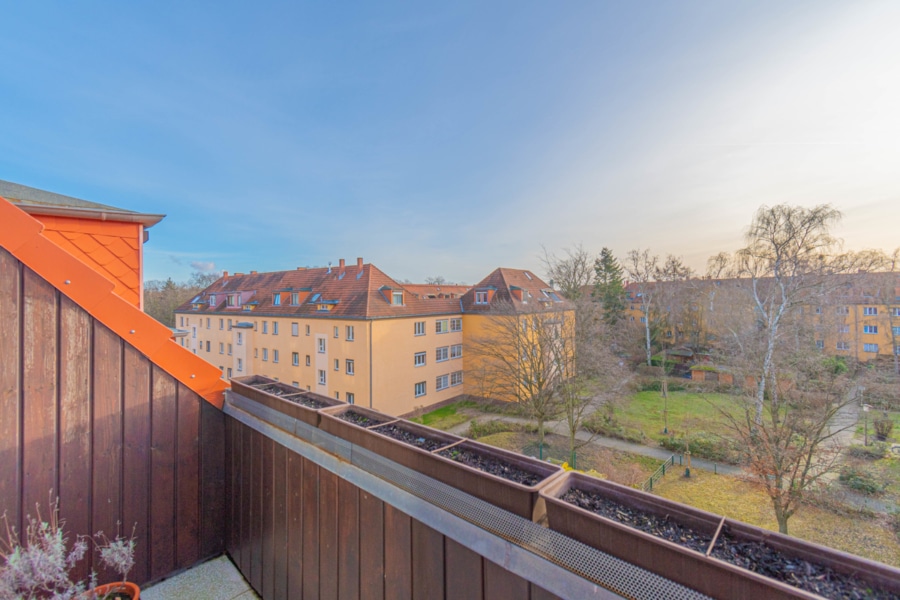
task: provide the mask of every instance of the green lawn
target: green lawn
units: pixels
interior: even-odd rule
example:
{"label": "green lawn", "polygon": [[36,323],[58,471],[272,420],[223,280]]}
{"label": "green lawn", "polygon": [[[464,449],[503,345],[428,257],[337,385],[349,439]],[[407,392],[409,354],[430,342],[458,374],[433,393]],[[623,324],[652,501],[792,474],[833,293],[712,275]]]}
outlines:
{"label": "green lawn", "polygon": [[446,430],[471,420],[471,415],[461,411],[466,408],[471,408],[478,405],[470,401],[462,401],[447,405],[409,420],[438,429]]}
{"label": "green lawn", "polygon": [[645,437],[656,438],[662,435],[665,426],[664,409],[668,407],[668,432],[679,436],[686,431],[692,433],[703,431],[715,434],[728,435],[729,431],[720,408],[735,414],[741,410],[740,400],[726,394],[701,394],[681,391],[669,392],[668,402],[664,401],[660,391],[644,391],[631,395],[615,412],[615,417],[621,425],[627,429],[642,431]]}

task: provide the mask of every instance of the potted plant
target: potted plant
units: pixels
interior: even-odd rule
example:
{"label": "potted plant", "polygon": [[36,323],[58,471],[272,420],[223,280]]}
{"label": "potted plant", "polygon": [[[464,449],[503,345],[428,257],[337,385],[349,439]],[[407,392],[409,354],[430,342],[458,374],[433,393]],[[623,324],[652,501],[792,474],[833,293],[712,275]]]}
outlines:
{"label": "potted plant", "polygon": [[38,506],[37,517],[27,516],[24,538],[20,538],[4,512],[3,523],[6,531],[0,543],[0,600],[33,600],[39,598],[51,598],[55,600],[138,600],[140,593],[139,586],[127,581],[127,575],[134,563],[134,537],[124,538],[117,536],[112,541],[100,531],[96,536],[95,547],[104,566],[121,574],[123,581],[97,587],[94,573],[88,581],[74,581],[69,573],[87,554],[91,539],[80,535],[71,546],[64,530],[64,521],[59,518],[58,500],[51,503],[50,518],[46,521],[42,520]]}

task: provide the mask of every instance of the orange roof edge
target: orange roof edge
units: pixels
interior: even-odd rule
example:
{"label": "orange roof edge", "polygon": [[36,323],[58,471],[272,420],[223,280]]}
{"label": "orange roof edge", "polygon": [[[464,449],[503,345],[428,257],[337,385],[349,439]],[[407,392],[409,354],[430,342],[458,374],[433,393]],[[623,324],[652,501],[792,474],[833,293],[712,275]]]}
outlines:
{"label": "orange roof edge", "polygon": [[0,197],[0,245],[61,292],[145,355],[154,363],[187,387],[218,408],[222,408],[227,385],[222,379],[220,370],[172,341],[170,330],[113,292],[114,284],[74,256],[44,236],[42,224],[4,198]]}

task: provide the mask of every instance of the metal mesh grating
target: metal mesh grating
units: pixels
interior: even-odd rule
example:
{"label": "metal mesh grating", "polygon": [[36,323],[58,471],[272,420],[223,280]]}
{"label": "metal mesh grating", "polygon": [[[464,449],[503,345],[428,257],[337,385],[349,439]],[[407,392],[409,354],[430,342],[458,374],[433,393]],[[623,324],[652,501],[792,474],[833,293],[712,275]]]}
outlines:
{"label": "metal mesh grating", "polygon": [[[600,551],[470,495],[444,483],[412,470],[314,427],[232,393],[228,395],[231,404],[267,423],[260,423],[225,409],[240,421],[265,433],[261,428],[274,426],[408,493],[528,551],[619,595],[636,600],[656,600],[662,598],[677,600],[704,600],[707,596],[649,571]],[[315,456],[307,455],[301,448],[301,453],[315,461]]]}

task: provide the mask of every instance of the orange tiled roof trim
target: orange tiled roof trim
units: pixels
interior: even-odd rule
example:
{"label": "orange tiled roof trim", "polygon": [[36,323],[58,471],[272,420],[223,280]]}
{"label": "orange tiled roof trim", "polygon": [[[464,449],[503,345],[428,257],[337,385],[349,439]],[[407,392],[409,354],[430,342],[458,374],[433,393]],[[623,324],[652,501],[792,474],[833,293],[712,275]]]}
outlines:
{"label": "orange tiled roof trim", "polygon": [[44,234],[44,225],[5,199],[0,198],[0,245],[86,311],[146,356],[152,362],[171,375],[177,380],[218,408],[222,408],[226,384],[220,377],[221,372],[214,366],[171,341],[171,331],[115,293],[115,284]]}

